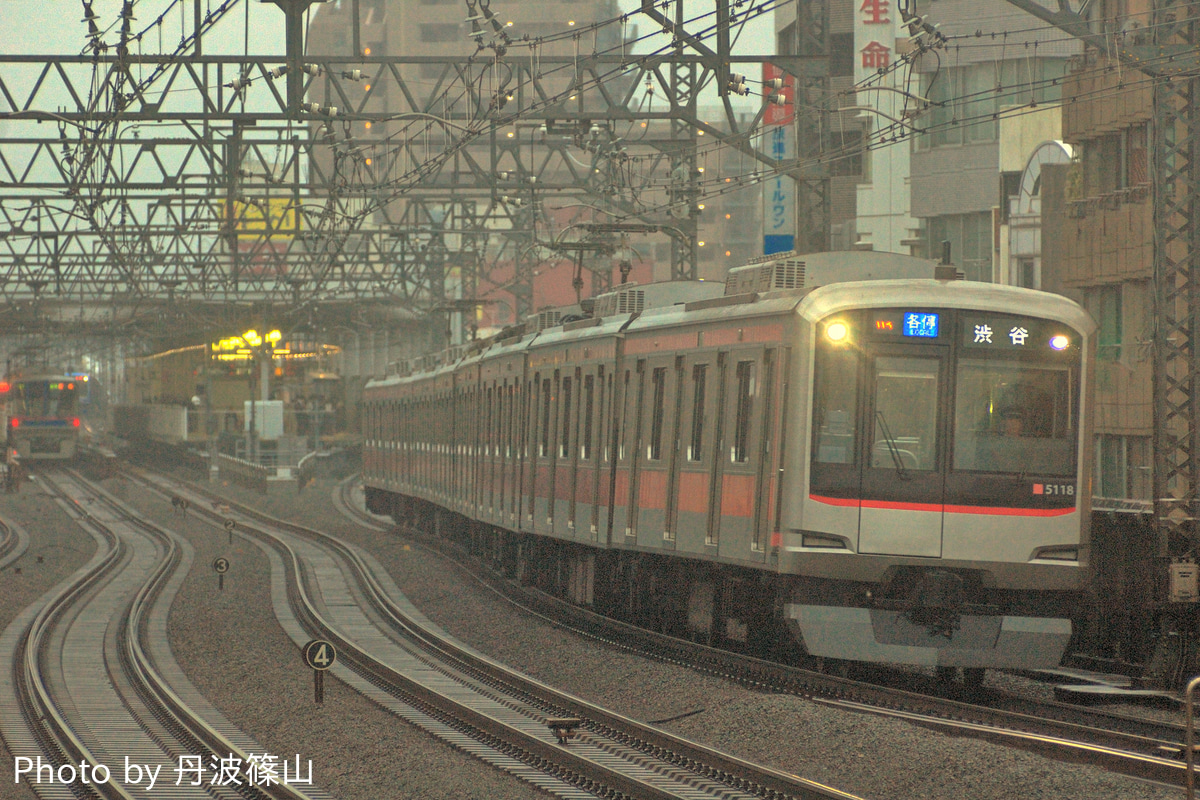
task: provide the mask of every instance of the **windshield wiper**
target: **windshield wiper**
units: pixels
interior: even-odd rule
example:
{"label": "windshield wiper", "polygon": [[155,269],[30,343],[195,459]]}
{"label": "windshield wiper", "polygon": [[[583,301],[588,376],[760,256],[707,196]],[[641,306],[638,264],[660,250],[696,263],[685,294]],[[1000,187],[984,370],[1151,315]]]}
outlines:
{"label": "windshield wiper", "polygon": [[882,431],[897,472],[898,477],[902,480],[910,480],[908,469],[904,466],[900,451],[897,447],[882,411],[877,410],[876,413],[879,425]]}

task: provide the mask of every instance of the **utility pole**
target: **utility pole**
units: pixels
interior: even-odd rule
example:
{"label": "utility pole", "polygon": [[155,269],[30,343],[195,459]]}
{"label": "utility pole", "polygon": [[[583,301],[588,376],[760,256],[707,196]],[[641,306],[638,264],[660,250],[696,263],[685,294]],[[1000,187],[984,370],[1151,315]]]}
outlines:
{"label": "utility pole", "polygon": [[290,116],[299,117],[304,94],[304,15],[313,3],[324,3],[330,0],[268,0],[281,8],[286,15],[286,49],[287,81],[287,109]]}
{"label": "utility pole", "polygon": [[798,160],[805,166],[797,176],[797,222],[795,248],[798,254],[829,251],[831,212],[830,178],[828,165],[820,156],[823,146],[825,121],[822,114],[800,111],[817,107],[829,96],[828,62],[829,52],[829,3],[824,0],[798,0],[797,9],[795,53],[805,59],[803,72],[796,76],[794,102]]}

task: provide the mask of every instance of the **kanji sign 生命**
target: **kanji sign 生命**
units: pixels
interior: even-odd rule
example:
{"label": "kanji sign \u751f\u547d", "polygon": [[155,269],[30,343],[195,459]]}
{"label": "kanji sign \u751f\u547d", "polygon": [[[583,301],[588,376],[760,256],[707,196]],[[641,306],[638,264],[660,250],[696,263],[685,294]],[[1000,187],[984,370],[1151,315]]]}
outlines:
{"label": "kanji sign \u751f\u547d", "polygon": [[864,0],[860,8],[860,13],[864,14],[864,18],[862,21],[866,24],[880,24],[891,23],[887,15],[889,11],[890,4],[889,0]]}
{"label": "kanji sign \u751f\u547d", "polygon": [[890,62],[890,48],[876,41],[872,41],[860,51],[862,55],[862,64],[863,68],[872,69],[879,69],[886,68]]}

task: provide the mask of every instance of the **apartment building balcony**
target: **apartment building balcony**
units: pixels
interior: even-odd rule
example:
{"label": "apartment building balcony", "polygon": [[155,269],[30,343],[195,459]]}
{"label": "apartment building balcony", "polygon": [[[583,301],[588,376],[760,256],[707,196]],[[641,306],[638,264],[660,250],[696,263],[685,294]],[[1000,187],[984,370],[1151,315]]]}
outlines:
{"label": "apartment building balcony", "polygon": [[1152,116],[1152,84],[1142,73],[1093,52],[1078,58],[1075,67],[1065,76],[1062,95],[1063,113],[1063,139],[1069,142],[1082,142],[1119,131],[1129,127],[1146,123]]}
{"label": "apartment building balcony", "polygon": [[1141,184],[1093,196],[1069,200],[1065,188],[1067,169],[1055,167],[1043,171],[1042,219],[1043,270],[1054,270],[1062,287],[1075,289],[1105,283],[1147,279],[1152,275],[1154,238],[1152,204],[1148,185]]}

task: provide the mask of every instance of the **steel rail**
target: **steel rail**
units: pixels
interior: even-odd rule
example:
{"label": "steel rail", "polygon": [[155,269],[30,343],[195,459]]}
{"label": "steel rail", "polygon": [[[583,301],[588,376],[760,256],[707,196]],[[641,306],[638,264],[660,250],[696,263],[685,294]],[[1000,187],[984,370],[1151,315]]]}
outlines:
{"label": "steel rail", "polygon": [[[490,575],[481,576],[478,568],[466,564],[442,541],[431,541],[419,532],[407,531],[429,548],[454,562],[472,578],[524,612],[619,650],[694,669],[762,690],[784,692],[857,711],[905,717],[911,721],[1007,743],[1022,743],[1070,760],[1083,758],[1126,775],[1183,786],[1186,770],[1182,727],[1059,704],[1040,703],[1011,697],[999,697],[998,708],[803,669],[724,650],[654,632],[575,606],[543,593]],[[340,488],[342,506],[358,521],[381,530],[395,529],[345,500],[350,481]],[[1018,703],[1025,711],[1013,711],[1001,705]],[[1132,728],[1136,734],[1104,725]]]}
{"label": "steel rail", "polygon": [[[185,491],[233,507],[243,516],[332,548],[352,566],[368,599],[393,626],[455,669],[545,711],[547,717],[572,716],[582,720],[581,727],[663,763],[667,768],[685,771],[722,785],[721,793],[743,792],[757,797],[849,800],[852,796],[827,786],[725,754],[591,704],[515,672],[494,661],[462,649],[414,619],[393,602],[359,554],[334,537],[268,515],[191,485]],[[313,633],[327,636],[346,652],[353,654],[355,664],[370,679],[397,683],[422,701],[498,736],[496,721],[419,684],[381,662],[363,648],[337,632],[312,605],[303,581],[289,581],[289,590],[302,599]],[[677,794],[636,779],[518,730],[518,744],[536,758],[559,763],[582,776],[593,776],[611,788],[633,798],[676,798]],[[258,535],[269,538],[274,546],[288,557],[297,576],[306,571],[296,550],[272,532],[257,530]],[[195,502],[191,505],[217,522],[222,518]]]}
{"label": "steel rail", "polygon": [[[178,540],[160,528],[131,513],[115,498],[100,487],[73,473],[75,479],[86,486],[129,522],[156,539],[166,548],[167,554],[138,592],[122,627],[133,633],[124,637],[124,659],[127,667],[137,679],[136,686],[148,702],[148,706],[181,740],[199,744],[212,754],[236,756],[243,764],[248,763],[249,753],[195,713],[162,676],[144,647],[144,633],[148,625],[147,617],[178,564],[180,557]],[[264,796],[284,800],[310,800],[308,795],[287,784],[280,783],[259,790]]]}
{"label": "steel rail", "polygon": [[[74,607],[86,605],[93,590],[115,579],[131,550],[122,537],[71,498],[56,482],[43,474],[41,484],[76,513],[76,521],[93,529],[109,544],[109,549],[90,569],[66,586],[42,608],[22,636],[18,649],[20,668],[17,682],[21,705],[26,709],[26,725],[56,766],[84,761],[93,765],[104,763],[71,724],[46,679],[53,632]],[[122,693],[121,685],[134,692],[146,707],[141,713],[124,698],[120,701],[141,730],[158,743],[148,719],[139,715],[147,713],[189,753],[198,744],[207,756],[237,755],[246,764],[246,753],[192,712],[161,676],[142,644],[145,620],[180,561],[179,544],[172,536],[136,519],[113,498],[77,476],[71,476],[128,523],[140,527],[160,544],[162,554],[125,608],[115,635],[121,672],[111,672],[112,692]],[[278,800],[311,800],[309,795],[281,782],[268,787],[258,786],[218,787],[220,794]],[[87,796],[131,800],[135,797],[116,779],[103,784],[69,787]],[[212,787],[200,786],[202,794]],[[169,759],[169,747],[162,750]]]}
{"label": "steel rail", "polygon": [[[26,717],[26,723],[37,739],[52,745],[53,751],[46,754],[56,760],[57,764],[86,762],[93,765],[102,763],[77,734],[65,718],[46,683],[41,662],[49,647],[50,632],[72,605],[82,600],[91,589],[109,578],[124,558],[127,549],[124,543],[110,531],[95,527],[108,545],[108,549],[97,563],[60,591],[40,610],[23,637],[18,649],[21,673],[18,685],[28,693],[24,704],[33,712]],[[127,800],[134,799],[120,784],[109,782],[103,796]],[[84,520],[91,516],[83,511]],[[94,796],[98,796],[98,791],[93,789]]]}
{"label": "steel rail", "polygon": [[21,557],[27,549],[29,542],[28,537],[20,527],[0,520],[0,560],[0,571]]}

